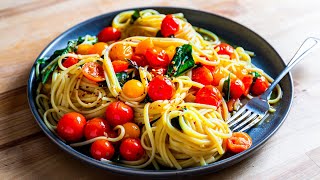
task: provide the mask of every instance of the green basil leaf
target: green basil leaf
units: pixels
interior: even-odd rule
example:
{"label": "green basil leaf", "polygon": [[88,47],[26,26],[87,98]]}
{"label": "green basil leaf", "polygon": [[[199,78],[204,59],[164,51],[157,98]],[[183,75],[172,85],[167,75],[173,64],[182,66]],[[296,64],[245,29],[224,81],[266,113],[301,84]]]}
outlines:
{"label": "green basil leaf", "polygon": [[227,79],[224,81],[223,88],[224,97],[226,101],[229,101],[230,99],[230,84],[231,86],[230,74],[229,74]]}
{"label": "green basil leaf", "polygon": [[176,48],[176,52],[171,62],[168,67],[167,75],[176,77],[186,72],[195,66],[195,62],[192,56],[192,46],[189,44],[185,44],[181,46]]}
{"label": "green basil leaf", "polygon": [[116,76],[119,82],[121,87],[126,83],[129,77],[129,75],[125,72],[119,72],[121,73],[116,73]]}
{"label": "green basil leaf", "polygon": [[131,24],[135,22],[133,21],[136,21],[140,16],[141,18],[140,13],[140,11],[139,10],[135,10],[131,17],[131,23],[130,21]]}

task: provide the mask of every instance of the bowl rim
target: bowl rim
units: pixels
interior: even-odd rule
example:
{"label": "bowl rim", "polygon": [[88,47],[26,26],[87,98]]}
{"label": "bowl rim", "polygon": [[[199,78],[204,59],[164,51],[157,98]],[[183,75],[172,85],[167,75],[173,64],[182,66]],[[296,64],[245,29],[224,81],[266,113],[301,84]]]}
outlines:
{"label": "bowl rim", "polygon": [[[290,94],[287,111],[283,114],[282,119],[278,126],[271,131],[263,140],[259,142],[253,147],[243,152],[207,165],[194,167],[178,170],[175,169],[171,170],[158,170],[136,169],[108,163],[103,163],[77,151],[66,144],[53,134],[47,127],[38,113],[33,92],[36,88],[31,84],[35,78],[35,67],[36,61],[33,64],[29,74],[27,89],[28,103],[32,113],[43,132],[57,145],[66,152],[79,159],[97,167],[105,169],[117,174],[134,175],[154,177],[166,177],[176,175],[195,175],[206,174],[218,171],[237,163],[247,158],[253,154],[264,145],[266,141],[270,139],[281,126],[283,124],[291,109],[294,91],[292,77],[291,73],[288,73],[288,77],[290,82]],[[110,14],[119,13],[125,11],[139,9],[141,10],[146,9],[167,9],[179,11],[179,10],[196,12],[208,15],[209,16],[214,16],[244,29],[255,36],[266,44],[275,54],[280,61],[281,59],[281,65],[286,66],[283,60],[276,50],[262,37],[250,29],[243,25],[228,18],[206,11],[188,8],[183,8],[172,6],[143,6],[141,7],[136,7],[107,12],[83,21],[71,27],[52,40],[44,49],[36,59],[36,60],[42,57],[47,51],[67,33],[76,29],[83,25]]]}

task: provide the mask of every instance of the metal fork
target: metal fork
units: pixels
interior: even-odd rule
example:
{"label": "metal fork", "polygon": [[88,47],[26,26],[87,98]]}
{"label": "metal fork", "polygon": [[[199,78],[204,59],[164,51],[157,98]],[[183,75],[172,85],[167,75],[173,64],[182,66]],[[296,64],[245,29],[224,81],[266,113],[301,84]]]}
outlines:
{"label": "metal fork", "polygon": [[267,90],[261,95],[257,97],[255,97],[250,100],[230,118],[227,122],[229,126],[232,131],[237,131],[241,132],[249,129],[263,119],[267,117],[270,106],[268,100],[273,90],[283,77],[299,62],[320,42],[320,39],[312,37],[308,37],[303,43],[290,61],[287,66],[280,74],[271,84]]}

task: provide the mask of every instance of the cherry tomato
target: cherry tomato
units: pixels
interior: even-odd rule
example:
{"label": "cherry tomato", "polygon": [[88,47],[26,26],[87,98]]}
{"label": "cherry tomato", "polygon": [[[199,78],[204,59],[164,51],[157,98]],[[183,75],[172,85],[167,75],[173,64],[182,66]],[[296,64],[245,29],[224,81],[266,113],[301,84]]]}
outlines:
{"label": "cherry tomato", "polygon": [[216,68],[213,74],[213,80],[212,85],[217,86],[218,86],[222,78],[224,78],[228,76],[228,74],[220,68],[218,68],[220,67]]}
{"label": "cherry tomato", "polygon": [[227,55],[231,56],[234,52],[234,51],[233,47],[226,43],[221,43],[214,48],[217,49],[217,53],[221,55]]}
{"label": "cherry tomato", "polygon": [[261,77],[257,77],[256,81],[253,84],[251,88],[251,93],[256,96],[260,95],[266,91],[269,86],[269,83],[264,76],[259,76]]}
{"label": "cherry tomato", "polygon": [[108,45],[106,43],[102,42],[99,42],[95,44],[89,49],[88,54],[99,54],[101,56],[103,55],[103,51],[105,50]]}
{"label": "cherry tomato", "polygon": [[234,99],[230,99],[227,103],[228,111],[231,112],[234,110],[234,105],[236,100]]}
{"label": "cherry tomato", "polygon": [[137,62],[135,63],[139,66],[145,67],[144,66],[148,65],[148,61],[146,59],[144,55],[140,55],[134,54],[131,58],[132,61]]}
{"label": "cherry tomato", "polygon": [[215,87],[211,85],[206,85],[197,92],[195,102],[197,103],[213,105],[214,106],[219,107],[222,101],[222,96],[218,89]]}
{"label": "cherry tomato", "polygon": [[125,133],[124,138],[139,138],[140,134],[140,131],[139,126],[134,123],[130,122],[123,124],[124,130],[125,128]]}
{"label": "cherry tomato", "polygon": [[235,153],[239,153],[248,149],[249,149],[252,144],[252,140],[250,136],[247,133],[243,132],[234,132],[231,137],[227,139],[227,149],[232,152]]}
{"label": "cherry tomato", "polygon": [[102,158],[110,160],[113,157],[115,150],[113,146],[109,141],[105,140],[97,140],[93,143],[92,144],[90,150],[92,157],[98,160],[102,160],[100,159]]}
{"label": "cherry tomato", "polygon": [[192,80],[196,82],[198,82],[204,85],[211,85],[213,81],[213,77],[211,72],[210,71],[210,70],[203,66],[202,67],[198,67],[192,70]]}
{"label": "cherry tomato", "polygon": [[204,67],[205,67],[210,70],[210,71],[212,74],[213,75],[215,71],[216,67],[214,66],[204,65]]}
{"label": "cherry tomato", "polygon": [[75,112],[71,112],[63,115],[61,119],[59,121],[57,125],[57,132],[59,136],[63,139],[67,141],[73,142],[78,141],[83,137],[84,133],[84,128],[86,123],[86,119],[85,118],[82,114]]}
{"label": "cherry tomato", "polygon": [[168,55],[169,59],[170,62],[173,58],[176,52],[176,47],[171,45],[172,46],[167,47],[165,50]]}
{"label": "cherry tomato", "polygon": [[117,29],[112,27],[107,27],[103,29],[103,30],[99,32],[98,36],[97,36],[99,41],[102,42],[115,41],[119,40],[121,36],[121,32]]}
{"label": "cherry tomato", "polygon": [[89,50],[94,46],[90,44],[81,44],[79,45],[78,45],[76,53],[78,54],[85,55],[89,54]]}
{"label": "cherry tomato", "polygon": [[166,100],[171,99],[171,98],[174,94],[174,86],[170,80],[170,79],[167,78],[163,76],[157,76],[151,80],[148,87],[148,94],[150,98],[154,101],[161,100]]}
{"label": "cherry tomato", "polygon": [[155,68],[151,69],[150,73],[151,73],[153,77],[160,76],[164,76],[166,74],[167,70],[166,68],[156,68],[154,69]]}
{"label": "cherry tomato", "polygon": [[112,61],[113,68],[115,73],[118,73],[128,69],[129,65],[130,64],[126,61],[118,60],[114,60],[116,61]]}
{"label": "cherry tomato", "polygon": [[122,91],[127,97],[132,98],[136,98],[142,96],[144,93],[144,89],[145,89],[143,84],[139,81],[134,79],[127,81],[124,85],[122,89]]}
{"label": "cherry tomato", "polygon": [[173,35],[179,31],[179,22],[170,14],[168,15],[166,15],[166,16],[163,20],[161,24],[161,33],[164,37],[168,37],[172,35]]}
{"label": "cherry tomato", "polygon": [[230,94],[231,98],[236,99],[240,98],[244,93],[245,87],[243,83],[240,79],[235,79],[237,80],[231,80],[230,89]]}
{"label": "cherry tomato", "polygon": [[83,65],[82,70],[83,75],[90,80],[97,82],[104,81],[105,79],[103,67],[98,63],[96,62],[88,62]]}
{"label": "cherry tomato", "polygon": [[153,48],[154,46],[153,42],[152,42],[151,38],[148,38],[138,43],[137,47],[135,49],[135,54],[140,55],[145,55],[146,52],[148,48]]}
{"label": "cherry tomato", "polygon": [[160,48],[156,47],[152,48],[148,48],[145,55],[147,60],[150,65],[151,68],[165,68],[169,65],[170,61],[169,57],[166,52],[166,51]]}
{"label": "cherry tomato", "polygon": [[111,49],[109,53],[109,56],[112,61],[116,60],[120,60],[131,59],[131,58],[133,54],[133,50],[131,46],[124,44],[115,44]]}
{"label": "cherry tomato", "polygon": [[121,125],[123,124],[132,121],[134,117],[133,109],[131,107],[120,101],[116,101],[111,103],[110,103],[106,109],[106,119],[112,127],[113,126]]}
{"label": "cherry tomato", "polygon": [[143,148],[139,139],[133,138],[127,138],[122,141],[122,142],[119,149],[120,149],[120,154],[125,160],[130,161],[135,161],[141,159],[145,152]]}
{"label": "cherry tomato", "polygon": [[[119,136],[118,132],[117,132],[113,130],[112,130],[108,132],[107,131],[107,136],[110,138],[115,138]],[[116,149],[120,146],[120,141],[112,142],[110,141]]]}
{"label": "cherry tomato", "polygon": [[69,57],[65,60],[64,61],[62,64],[63,66],[67,68],[70,67],[75,64],[78,63],[78,59],[77,58]]}
{"label": "cherry tomato", "polygon": [[253,76],[251,75],[247,75],[243,77],[242,81],[244,85],[244,95],[247,96],[250,90],[250,88],[252,84],[253,80]]}
{"label": "cherry tomato", "polygon": [[104,136],[105,131],[106,132],[109,132],[111,129],[109,125],[105,119],[101,118],[94,118],[88,121],[87,122],[84,129],[84,134],[87,140],[90,139],[100,136]]}

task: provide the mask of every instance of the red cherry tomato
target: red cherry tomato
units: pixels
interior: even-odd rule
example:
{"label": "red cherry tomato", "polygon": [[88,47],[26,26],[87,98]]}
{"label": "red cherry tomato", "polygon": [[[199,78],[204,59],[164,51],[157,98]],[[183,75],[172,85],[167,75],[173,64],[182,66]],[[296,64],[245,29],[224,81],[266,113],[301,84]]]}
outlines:
{"label": "red cherry tomato", "polygon": [[97,82],[103,81],[105,80],[104,71],[102,66],[96,62],[88,62],[83,65],[82,70],[83,75],[90,80]]}
{"label": "red cherry tomato", "polygon": [[216,52],[221,55],[227,55],[231,56],[234,52],[234,51],[233,47],[226,43],[221,43],[214,48],[219,50]]}
{"label": "red cherry tomato", "polygon": [[235,153],[239,153],[245,150],[249,149],[252,144],[252,140],[251,138],[247,133],[243,132],[234,132],[231,137],[227,139],[227,149],[232,152]]}
{"label": "red cherry tomato", "polygon": [[100,136],[104,136],[105,131],[106,132],[109,132],[111,129],[109,125],[105,119],[101,118],[94,118],[88,121],[87,122],[84,129],[84,134],[87,140],[90,139]]}
{"label": "red cherry tomato", "polygon": [[133,110],[131,107],[120,101],[118,101],[110,103],[106,109],[106,119],[111,126],[123,125],[124,124],[133,120],[134,116]]}
{"label": "red cherry tomato", "polygon": [[73,142],[78,141],[83,137],[84,133],[84,127],[86,123],[86,119],[85,118],[82,114],[75,112],[71,112],[63,115],[61,119],[59,121],[57,125],[57,132],[59,136],[63,139],[67,141]]}
{"label": "red cherry tomato", "polygon": [[92,144],[90,150],[92,157],[98,160],[102,160],[100,159],[102,158],[110,160],[113,157],[115,150],[113,146],[109,141],[105,140],[97,140],[93,143]]}
{"label": "red cherry tomato", "polygon": [[135,161],[141,159],[145,152],[143,148],[139,139],[133,138],[127,138],[122,141],[122,142],[119,149],[120,149],[120,154],[125,160],[130,161]]}
{"label": "red cherry tomato", "polygon": [[250,88],[252,84],[253,80],[253,76],[251,75],[245,75],[242,80],[242,81],[244,85],[244,95],[247,96],[250,90]]}
{"label": "red cherry tomato", "polygon": [[164,76],[166,74],[167,70],[167,68],[158,68],[154,69],[151,69],[150,73],[151,73],[153,77],[160,76]]}
{"label": "red cherry tomato", "polygon": [[145,56],[147,60],[150,65],[151,68],[165,68],[169,65],[170,61],[169,57],[166,52],[166,51],[160,48],[154,47],[152,48],[148,48],[146,52]]}
{"label": "red cherry tomato", "polygon": [[146,59],[144,55],[140,55],[134,54],[131,59],[132,61],[136,62],[138,66],[142,66],[143,67],[147,65],[148,65],[148,61]]}
{"label": "red cherry tomato", "polygon": [[128,69],[129,65],[130,64],[126,61],[118,60],[114,60],[116,61],[112,61],[112,63],[114,70],[115,73],[118,73]]}
{"label": "red cherry tomato", "polygon": [[222,96],[218,89],[215,87],[211,85],[207,85],[202,88],[196,93],[196,97],[195,102],[197,103],[213,105],[214,106],[219,107],[222,101]]}
{"label": "red cherry tomato", "polygon": [[260,95],[266,91],[269,86],[269,82],[267,81],[265,77],[261,76],[259,77],[258,77],[254,83],[251,88],[251,93],[256,96]]}
{"label": "red cherry tomato", "polygon": [[192,70],[192,80],[200,83],[204,85],[211,85],[213,80],[213,76],[210,70],[207,68],[203,66],[202,67],[198,67]]}
{"label": "red cherry tomato", "polygon": [[170,80],[170,79],[167,78],[163,76],[156,76],[156,77],[152,79],[148,86],[148,94],[150,98],[154,101],[161,100],[166,100],[171,99],[171,98],[174,94],[174,86]]}
{"label": "red cherry tomato", "polygon": [[175,33],[179,31],[179,24],[177,20],[175,20],[175,18],[170,14],[168,15],[166,15],[166,16],[163,20],[161,24],[161,33],[164,37],[168,37],[175,34]]}
{"label": "red cherry tomato", "polygon": [[64,61],[62,64],[63,66],[67,68],[70,67],[75,64],[78,63],[78,59],[77,58],[69,57],[65,60]]}
{"label": "red cherry tomato", "polygon": [[98,41],[101,42],[115,41],[119,40],[121,36],[121,32],[117,29],[112,27],[107,27],[105,28],[101,31],[99,33],[97,37],[98,37]]}
{"label": "red cherry tomato", "polygon": [[232,80],[230,86],[230,94],[231,98],[236,99],[240,98],[244,93],[245,87],[243,83],[240,79],[235,79],[237,80]]}

